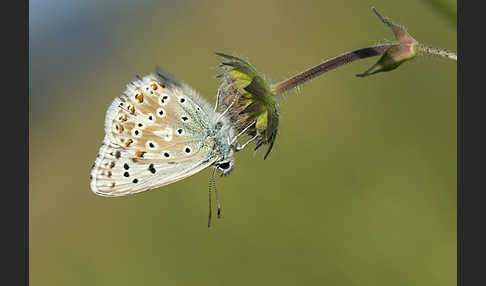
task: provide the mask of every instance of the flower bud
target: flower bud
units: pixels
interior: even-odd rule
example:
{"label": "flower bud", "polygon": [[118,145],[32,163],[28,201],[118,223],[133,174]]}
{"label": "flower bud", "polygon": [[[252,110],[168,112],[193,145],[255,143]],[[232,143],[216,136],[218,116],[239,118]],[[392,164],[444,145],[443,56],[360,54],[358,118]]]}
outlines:
{"label": "flower bud", "polygon": [[404,62],[414,58],[418,53],[419,43],[407,32],[405,28],[392,22],[391,20],[383,17],[377,12],[375,8],[371,8],[382,22],[386,24],[392,31],[395,37],[398,42],[387,49],[378,61],[363,73],[356,75],[359,77],[365,77],[376,73],[394,70]]}

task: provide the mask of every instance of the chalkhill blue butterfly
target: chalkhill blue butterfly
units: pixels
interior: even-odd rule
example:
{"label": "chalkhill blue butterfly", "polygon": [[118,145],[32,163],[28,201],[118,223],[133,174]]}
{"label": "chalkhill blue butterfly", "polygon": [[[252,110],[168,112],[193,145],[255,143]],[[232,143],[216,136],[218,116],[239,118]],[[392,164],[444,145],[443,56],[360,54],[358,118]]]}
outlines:
{"label": "chalkhill blue butterfly", "polygon": [[[155,73],[137,78],[128,84],[124,94],[114,100],[107,111],[105,119],[105,136],[94,164],[91,170],[90,183],[91,190],[98,195],[112,197],[133,194],[167,185],[193,175],[209,166],[214,166],[210,179],[209,202],[210,206],[208,226],[211,220],[211,188],[215,190],[215,175],[217,171],[223,175],[227,175],[232,171],[234,164],[233,152],[245,148],[239,145],[234,129],[225,112],[220,113],[213,109],[191,87],[165,72],[159,70]],[[221,206],[217,196],[218,218],[221,212]]]}

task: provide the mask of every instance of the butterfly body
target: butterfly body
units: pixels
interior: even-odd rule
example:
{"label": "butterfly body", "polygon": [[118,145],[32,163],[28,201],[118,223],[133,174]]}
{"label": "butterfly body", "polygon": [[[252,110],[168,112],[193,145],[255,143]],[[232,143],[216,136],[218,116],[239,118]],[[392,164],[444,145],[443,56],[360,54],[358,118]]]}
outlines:
{"label": "butterfly body", "polygon": [[234,164],[233,153],[235,146],[233,145],[234,131],[227,117],[215,111],[190,87],[164,72],[158,70],[157,74],[150,74],[129,83],[123,95],[113,101],[106,114],[105,123],[105,137],[97,157],[91,171],[91,188],[94,193],[104,196],[120,196],[137,193],[167,185],[192,175],[211,165],[224,175],[229,174]]}

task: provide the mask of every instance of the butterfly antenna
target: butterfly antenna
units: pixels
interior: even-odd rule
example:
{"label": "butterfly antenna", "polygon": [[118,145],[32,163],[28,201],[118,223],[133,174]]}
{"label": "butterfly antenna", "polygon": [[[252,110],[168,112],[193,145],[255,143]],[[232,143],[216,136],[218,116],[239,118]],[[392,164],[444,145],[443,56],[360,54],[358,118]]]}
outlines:
{"label": "butterfly antenna", "polygon": [[218,219],[221,218],[221,205],[218,194],[216,187],[215,177],[216,171],[216,167],[213,172],[212,179],[212,185],[215,193],[217,206],[217,217]]}
{"label": "butterfly antenna", "polygon": [[212,182],[214,175],[216,169],[214,168],[212,173],[210,176],[208,187],[209,191],[209,206],[208,223],[208,228],[210,228],[212,216]]}

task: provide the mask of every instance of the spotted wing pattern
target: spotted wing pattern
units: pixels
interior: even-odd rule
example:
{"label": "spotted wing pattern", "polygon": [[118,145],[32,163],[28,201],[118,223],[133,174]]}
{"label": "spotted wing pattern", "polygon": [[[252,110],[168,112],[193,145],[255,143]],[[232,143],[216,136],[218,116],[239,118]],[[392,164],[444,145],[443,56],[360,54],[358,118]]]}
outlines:
{"label": "spotted wing pattern", "polygon": [[105,137],[91,172],[91,188],[94,193],[105,196],[121,196],[140,192],[169,184],[194,174],[214,163],[219,158],[214,149],[214,139],[211,134],[214,113],[206,102],[198,96],[194,90],[167,74],[160,71],[156,74],[151,74],[133,81],[129,83],[123,95],[113,101],[107,112],[105,122]]}

